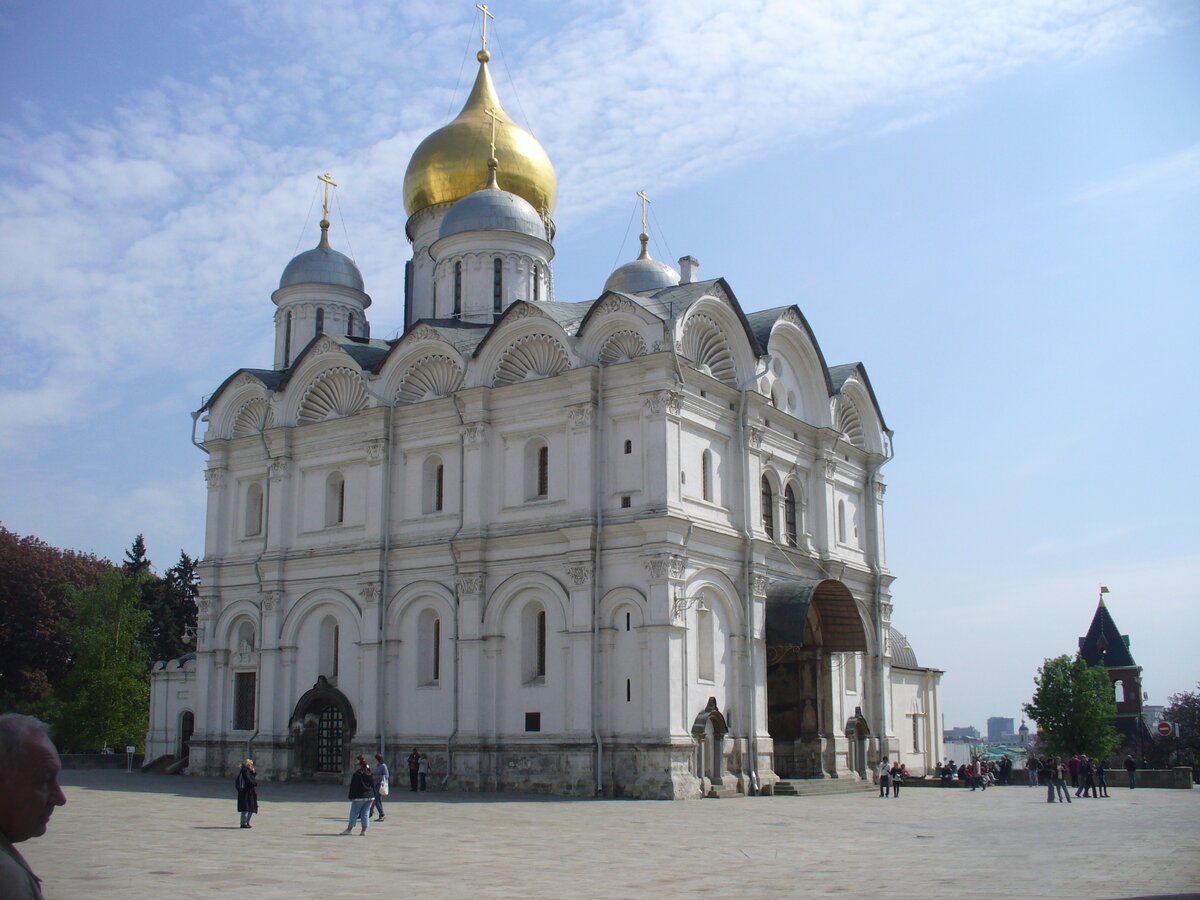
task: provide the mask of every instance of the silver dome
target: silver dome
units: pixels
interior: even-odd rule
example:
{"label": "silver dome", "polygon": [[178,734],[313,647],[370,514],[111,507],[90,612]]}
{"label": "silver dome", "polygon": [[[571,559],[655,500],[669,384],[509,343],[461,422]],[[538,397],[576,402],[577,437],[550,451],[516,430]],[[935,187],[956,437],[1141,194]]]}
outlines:
{"label": "silver dome", "polygon": [[893,666],[912,669],[919,668],[915,654],[906,636],[893,627],[889,625],[889,634],[892,662]]}
{"label": "silver dome", "polygon": [[605,282],[604,290],[631,293],[650,291],[678,285],[680,281],[680,274],[668,264],[652,259],[647,256],[625,264],[617,268]]}
{"label": "silver dome", "polygon": [[454,204],[443,219],[439,233],[440,238],[467,232],[490,231],[510,231],[547,240],[546,227],[541,217],[527,201],[516,195],[492,186],[468,195]]}
{"label": "silver dome", "polygon": [[326,246],[320,246],[302,253],[293,258],[286,267],[281,277],[279,285],[281,289],[289,286],[303,284],[326,284],[346,287],[362,292],[364,288],[363,278],[356,264],[343,254]]}

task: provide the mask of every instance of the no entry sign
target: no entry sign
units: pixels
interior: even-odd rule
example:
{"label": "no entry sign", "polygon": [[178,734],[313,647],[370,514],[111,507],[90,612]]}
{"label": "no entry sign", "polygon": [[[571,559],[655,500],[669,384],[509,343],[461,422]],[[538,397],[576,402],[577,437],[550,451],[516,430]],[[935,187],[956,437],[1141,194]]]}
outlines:
{"label": "no entry sign", "polygon": [[1162,721],[1157,724],[1157,731],[1160,736],[1169,736],[1173,734],[1173,727],[1172,723],[1166,721]]}

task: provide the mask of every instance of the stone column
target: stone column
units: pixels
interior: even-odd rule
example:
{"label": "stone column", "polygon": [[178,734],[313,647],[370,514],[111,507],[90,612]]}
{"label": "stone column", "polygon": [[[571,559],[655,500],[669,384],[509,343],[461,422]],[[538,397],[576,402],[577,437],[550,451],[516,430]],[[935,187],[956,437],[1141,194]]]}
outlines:
{"label": "stone column", "polygon": [[487,733],[483,692],[491,681],[484,667],[485,647],[482,632],[482,607],[486,575],[481,571],[461,572],[456,579],[458,602],[457,632],[454,651],[458,658],[459,700],[459,736],[466,737]]}

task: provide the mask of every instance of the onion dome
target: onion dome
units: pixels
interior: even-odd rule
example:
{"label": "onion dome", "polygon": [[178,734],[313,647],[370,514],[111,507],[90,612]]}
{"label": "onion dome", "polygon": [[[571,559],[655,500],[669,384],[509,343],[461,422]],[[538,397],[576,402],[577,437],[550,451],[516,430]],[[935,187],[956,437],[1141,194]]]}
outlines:
{"label": "onion dome", "polygon": [[362,292],[364,288],[363,278],[356,264],[347,256],[331,248],[328,239],[329,222],[323,219],[320,223],[321,237],[318,246],[294,257],[285,268],[279,283],[280,289],[299,284],[326,284],[346,287]]}
{"label": "onion dome", "polygon": [[484,231],[506,231],[520,233],[547,240],[547,228],[541,217],[529,203],[517,195],[500,189],[496,178],[497,160],[492,158],[488,160],[489,173],[487,186],[482,190],[472,193],[455,203],[447,213],[440,226],[439,237],[444,238],[458,233]]}
{"label": "onion dome", "polygon": [[679,285],[681,278],[680,274],[668,264],[652,259],[648,251],[649,236],[644,232],[639,235],[641,249],[638,258],[617,268],[609,277],[605,283],[604,290],[631,293],[651,291]]}
{"label": "onion dome", "polygon": [[503,111],[488,70],[489,52],[482,49],[476,56],[481,65],[473,87],[464,106],[456,118],[424,139],[411,157],[404,179],[404,206],[410,216],[429,207],[458,201],[486,188],[486,177],[477,164],[491,146],[494,113],[495,155],[504,159],[506,189],[524,200],[537,211],[553,212],[558,182],[555,171],[543,147],[531,134],[514,123]]}

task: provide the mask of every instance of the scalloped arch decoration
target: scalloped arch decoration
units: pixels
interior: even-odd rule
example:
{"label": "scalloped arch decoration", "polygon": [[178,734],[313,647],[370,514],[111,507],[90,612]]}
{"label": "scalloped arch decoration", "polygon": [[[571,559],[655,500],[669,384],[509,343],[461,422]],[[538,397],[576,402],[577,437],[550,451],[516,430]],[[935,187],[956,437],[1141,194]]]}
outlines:
{"label": "scalloped arch decoration", "polygon": [[368,406],[369,399],[359,374],[348,367],[335,367],[325,371],[312,382],[306,391],[299,408],[298,420],[302,425],[352,415]]}
{"label": "scalloped arch decoration", "polygon": [[424,400],[449,396],[463,384],[464,372],[456,361],[446,355],[434,354],[422,358],[416,362],[404,373],[396,394],[397,402],[407,404],[416,403]]}
{"label": "scalloped arch decoration", "polygon": [[242,404],[234,418],[231,430],[231,437],[236,438],[261,432],[273,424],[273,417],[270,409],[265,399],[260,397],[251,399]]}
{"label": "scalloped arch decoration", "polygon": [[860,448],[865,448],[865,436],[861,418],[853,402],[845,398],[840,398],[837,404],[835,427],[853,445]]}
{"label": "scalloped arch decoration", "polygon": [[599,360],[602,365],[610,365],[633,359],[646,354],[647,350],[645,342],[641,335],[632,330],[622,330],[616,332],[607,339],[600,351]]}
{"label": "scalloped arch decoration", "polygon": [[680,353],[723,383],[736,386],[736,373],[732,353],[724,332],[713,318],[702,315],[694,315],[687,320]]}
{"label": "scalloped arch decoration", "polygon": [[500,359],[492,386],[508,385],[535,378],[553,377],[570,368],[570,363],[566,352],[558,341],[546,334],[531,334],[514,341]]}

